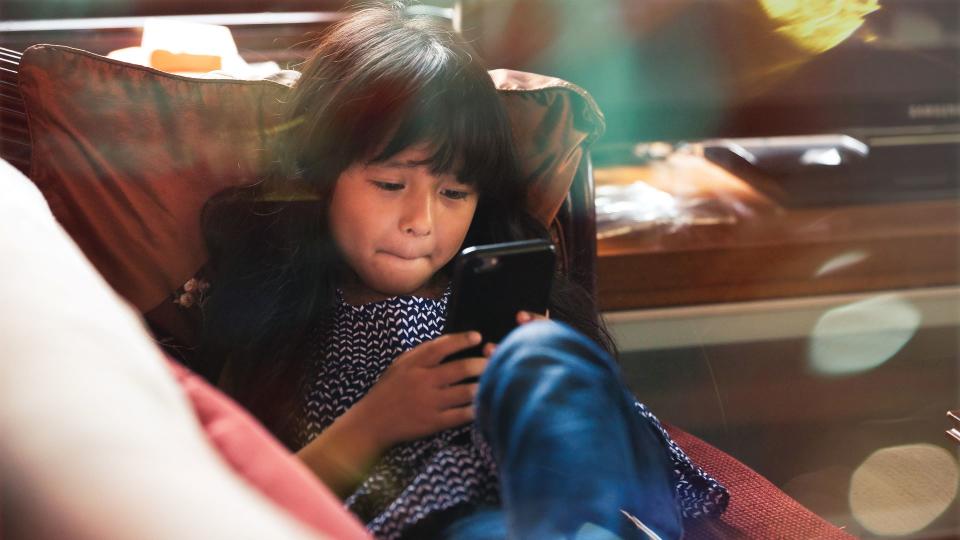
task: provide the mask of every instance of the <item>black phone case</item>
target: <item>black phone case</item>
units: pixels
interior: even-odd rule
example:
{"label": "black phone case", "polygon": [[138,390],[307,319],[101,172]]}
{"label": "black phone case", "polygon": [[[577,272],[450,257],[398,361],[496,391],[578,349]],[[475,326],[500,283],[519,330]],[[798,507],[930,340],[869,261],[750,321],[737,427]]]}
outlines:
{"label": "black phone case", "polygon": [[[546,312],[555,266],[555,248],[550,242],[543,240],[532,240],[472,247],[463,250],[454,264],[453,285],[444,333],[452,333],[473,330],[479,331],[483,337],[483,343],[491,342],[498,343],[516,326],[516,313],[521,310],[539,313]],[[447,360],[481,355],[482,345],[451,355]]]}

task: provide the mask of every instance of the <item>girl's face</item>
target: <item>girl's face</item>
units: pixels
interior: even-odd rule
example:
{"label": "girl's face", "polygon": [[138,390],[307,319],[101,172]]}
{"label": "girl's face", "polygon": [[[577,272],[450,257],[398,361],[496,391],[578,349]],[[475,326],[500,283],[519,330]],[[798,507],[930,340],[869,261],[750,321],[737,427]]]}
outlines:
{"label": "girl's face", "polygon": [[472,187],[461,183],[452,174],[436,176],[430,172],[427,160],[432,154],[426,147],[412,147],[381,163],[356,163],[345,170],[337,180],[330,205],[329,224],[334,239],[342,255],[364,286],[372,292],[384,297],[424,292],[431,284],[431,278],[458,253],[471,223],[477,204],[478,195]]}

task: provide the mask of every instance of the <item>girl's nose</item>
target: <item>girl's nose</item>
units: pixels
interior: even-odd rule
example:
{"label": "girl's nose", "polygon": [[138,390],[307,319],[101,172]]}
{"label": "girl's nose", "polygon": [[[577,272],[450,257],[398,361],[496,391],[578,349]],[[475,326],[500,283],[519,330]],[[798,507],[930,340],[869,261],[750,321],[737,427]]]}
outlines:
{"label": "girl's nose", "polygon": [[428,236],[432,231],[433,218],[432,213],[432,198],[428,196],[418,196],[414,197],[409,197],[405,202],[405,210],[401,218],[400,227],[404,233],[414,236]]}

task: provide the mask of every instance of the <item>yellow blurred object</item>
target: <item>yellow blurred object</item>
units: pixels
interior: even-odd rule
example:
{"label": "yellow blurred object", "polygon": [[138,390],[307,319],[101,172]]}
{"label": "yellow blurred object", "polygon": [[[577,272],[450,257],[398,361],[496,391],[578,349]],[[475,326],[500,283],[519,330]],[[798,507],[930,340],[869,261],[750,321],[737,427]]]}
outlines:
{"label": "yellow blurred object", "polygon": [[173,53],[166,50],[158,49],[152,51],[150,57],[150,66],[163,71],[172,72],[192,72],[203,73],[221,69],[222,65],[221,57],[214,55],[207,55],[184,53]]}
{"label": "yellow blurred object", "polygon": [[141,43],[141,47],[147,50],[164,50],[174,53],[180,53],[192,55],[214,55],[224,58],[238,55],[238,51],[230,30],[225,26],[182,21],[150,20],[144,26]]}
{"label": "yellow blurred object", "polygon": [[842,43],[862,26],[867,15],[882,8],[877,0],[759,0],[766,14],[778,25],[776,31],[786,36],[799,46],[813,53],[824,52]]}

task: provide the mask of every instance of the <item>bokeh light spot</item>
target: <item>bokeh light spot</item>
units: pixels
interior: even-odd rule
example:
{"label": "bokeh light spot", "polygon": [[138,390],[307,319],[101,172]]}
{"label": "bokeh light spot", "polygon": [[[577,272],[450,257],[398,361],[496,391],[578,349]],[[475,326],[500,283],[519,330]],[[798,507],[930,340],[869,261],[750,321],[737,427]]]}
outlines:
{"label": "bokeh light spot", "polygon": [[786,36],[797,45],[813,53],[824,52],[838,45],[847,39],[863,25],[865,16],[881,8],[878,0],[759,0],[766,14],[778,25],[776,31]]}
{"label": "bokeh light spot", "polygon": [[853,473],[849,495],[850,508],[855,519],[867,530],[877,535],[903,536],[922,530],[950,507],[957,495],[960,475],[956,458],[943,448],[928,444],[912,444],[881,449],[870,455]]}
{"label": "bokeh light spot", "polygon": [[868,254],[862,251],[856,250],[839,255],[829,260],[820,267],[815,274],[816,278],[850,267],[854,266],[868,258]]}
{"label": "bokeh light spot", "polygon": [[874,369],[887,361],[909,342],[919,327],[922,319],[920,312],[912,304],[893,295],[884,295],[830,309],[822,315],[815,325],[809,340],[809,363],[814,372],[834,376],[848,375]]}

